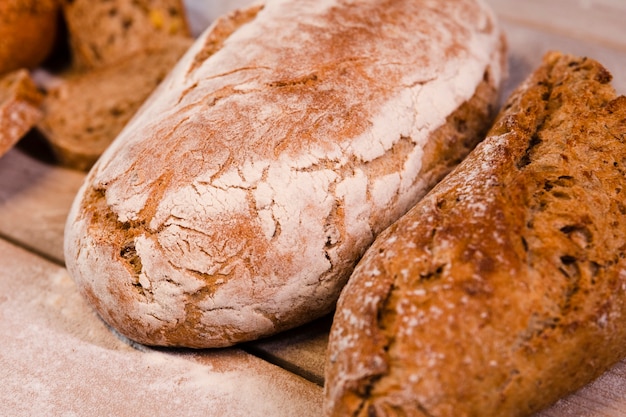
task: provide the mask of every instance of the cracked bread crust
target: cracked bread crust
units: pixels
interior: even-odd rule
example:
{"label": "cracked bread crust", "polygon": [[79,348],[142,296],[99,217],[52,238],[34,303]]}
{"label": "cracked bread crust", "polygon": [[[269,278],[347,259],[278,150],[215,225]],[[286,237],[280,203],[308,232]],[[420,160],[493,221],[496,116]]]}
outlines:
{"label": "cracked bread crust", "polygon": [[626,221],[626,96],[616,97],[609,72],[594,60],[553,53],[546,55],[542,66],[513,93],[486,140],[409,212],[379,236],[357,266],[339,300],[331,332],[327,360],[325,398],[327,416],[525,416],[530,415],[596,378],[626,355]]}
{"label": "cracked bread crust", "polygon": [[226,346],[279,332],[329,313],[355,262],[377,234],[403,213],[472,148],[491,121],[505,59],[502,37],[491,12],[473,0],[445,2],[424,1],[280,1],[270,1],[220,19],[199,39],[94,166],[76,200],[67,222],[65,246],[67,267],[85,295],[109,324],[131,339],[150,345],[202,347]]}

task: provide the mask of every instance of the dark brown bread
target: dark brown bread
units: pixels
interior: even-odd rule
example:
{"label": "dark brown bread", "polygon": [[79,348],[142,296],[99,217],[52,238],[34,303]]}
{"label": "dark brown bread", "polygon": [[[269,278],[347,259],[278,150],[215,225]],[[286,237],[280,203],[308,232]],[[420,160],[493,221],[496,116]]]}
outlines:
{"label": "dark brown bread", "polygon": [[186,20],[183,2],[179,0],[63,0],[63,11],[67,24],[75,62],[80,67],[93,68],[105,66],[126,59],[144,51],[148,47],[158,47],[167,39],[174,37],[190,37],[190,32]]}
{"label": "dark brown bread", "polygon": [[34,68],[44,60],[52,50],[57,32],[59,8],[57,0],[2,0],[0,4],[0,75],[22,68]]}
{"label": "dark brown bread", "polygon": [[527,416],[588,383],[626,355],[626,96],[617,97],[609,83],[612,76],[594,60],[551,53],[545,56],[543,65],[512,95],[489,135],[462,164],[398,222],[381,234],[360,262],[340,298],[330,336],[325,391],[326,416],[457,416]]}
{"label": "dark brown bread", "polygon": [[15,71],[0,77],[0,156],[4,155],[7,151],[11,148],[29,131],[42,116],[41,110],[39,108],[42,98],[42,94],[38,91],[27,70],[24,69]]}

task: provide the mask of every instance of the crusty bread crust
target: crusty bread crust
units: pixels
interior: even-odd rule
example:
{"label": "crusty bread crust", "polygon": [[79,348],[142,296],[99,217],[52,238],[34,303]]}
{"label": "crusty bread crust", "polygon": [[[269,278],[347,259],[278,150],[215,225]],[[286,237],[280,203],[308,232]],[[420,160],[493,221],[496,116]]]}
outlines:
{"label": "crusty bread crust", "polygon": [[[449,167],[460,160],[490,123],[490,109],[496,104],[504,59],[502,39],[492,14],[477,1],[381,0],[354,1],[274,0],[219,20],[197,42],[92,169],[66,223],[66,264],[83,292],[107,322],[132,339],[148,344],[202,347],[225,346],[275,333],[331,312],[339,292],[357,260],[376,235],[417,201]],[[459,142],[467,147],[451,151]]]}
{"label": "crusty bread crust", "polygon": [[327,363],[325,396],[327,416],[527,416],[596,378],[607,368],[626,356],[626,179],[626,96],[617,97],[610,84],[611,75],[596,61],[553,53],[546,56],[543,65],[512,95],[489,135],[460,166],[396,223],[382,233],[361,260],[339,300],[331,332]]}
{"label": "crusty bread crust", "polygon": [[0,78],[0,156],[4,155],[11,148],[33,127],[42,116],[40,105],[43,97],[36,87],[27,70],[23,69],[6,74]]}

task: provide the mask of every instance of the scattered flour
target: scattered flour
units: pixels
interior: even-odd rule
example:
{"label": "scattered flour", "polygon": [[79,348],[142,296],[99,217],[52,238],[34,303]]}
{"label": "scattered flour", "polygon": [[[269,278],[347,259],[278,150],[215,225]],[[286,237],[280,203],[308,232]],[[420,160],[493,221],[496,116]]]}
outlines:
{"label": "scattered flour", "polygon": [[133,348],[111,332],[86,304],[66,271],[0,241],[0,250],[3,254],[0,271],[0,286],[3,290],[0,300],[0,381],[0,414],[15,417],[41,415],[67,416],[112,415],[121,417],[178,415],[212,417],[318,416],[321,405],[321,389],[289,373],[235,349],[190,353],[175,353]]}

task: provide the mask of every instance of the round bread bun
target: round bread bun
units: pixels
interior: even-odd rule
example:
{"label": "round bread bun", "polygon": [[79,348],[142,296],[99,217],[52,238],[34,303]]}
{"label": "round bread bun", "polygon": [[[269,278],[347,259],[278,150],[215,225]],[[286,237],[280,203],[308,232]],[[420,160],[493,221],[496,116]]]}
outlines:
{"label": "round bread bun", "polygon": [[58,21],[58,2],[54,0],[0,0],[0,75],[21,68],[33,68],[42,63],[52,50],[56,36]]}

